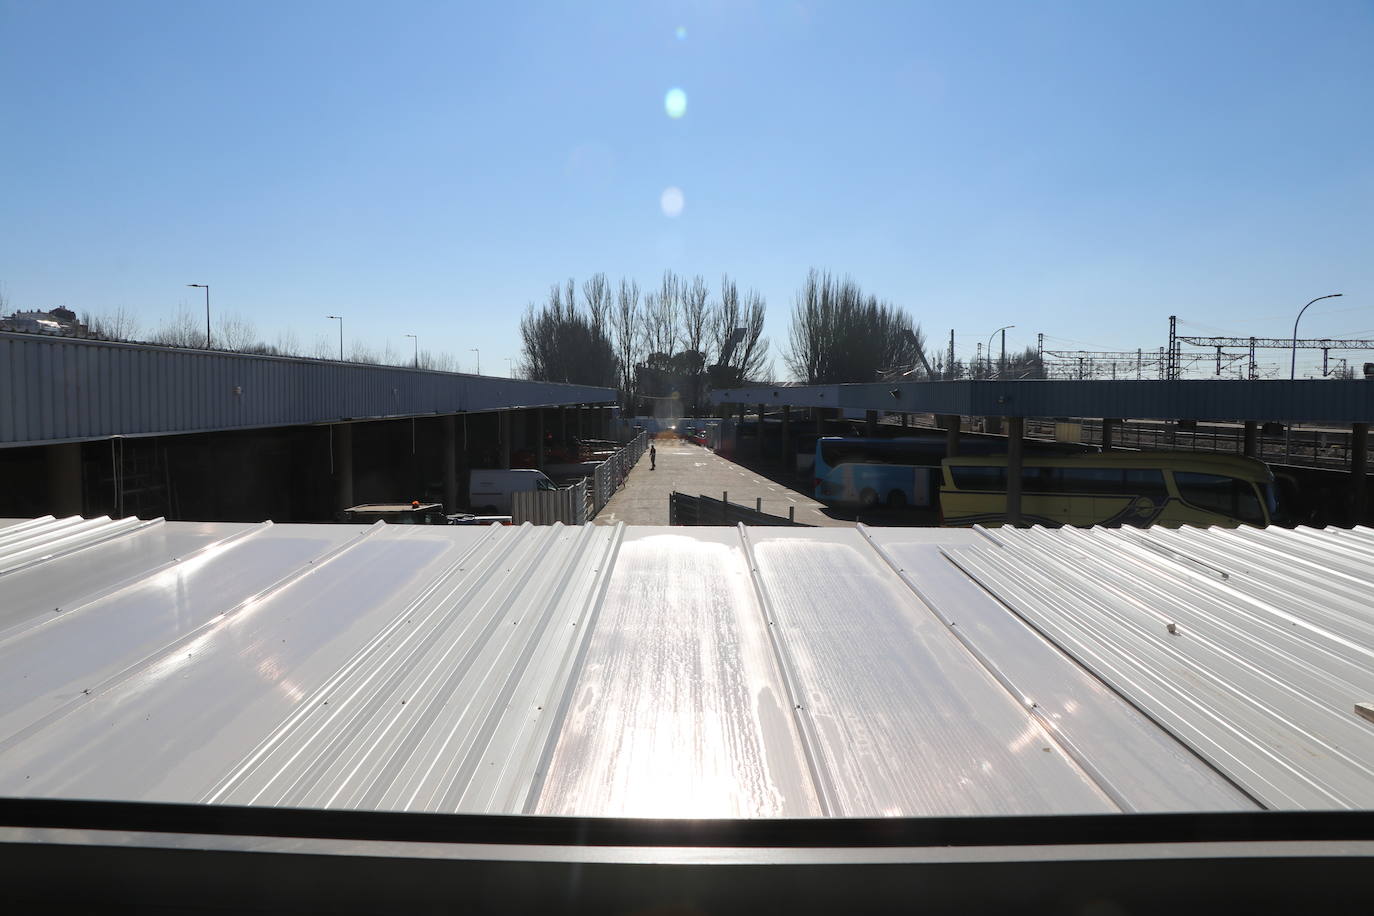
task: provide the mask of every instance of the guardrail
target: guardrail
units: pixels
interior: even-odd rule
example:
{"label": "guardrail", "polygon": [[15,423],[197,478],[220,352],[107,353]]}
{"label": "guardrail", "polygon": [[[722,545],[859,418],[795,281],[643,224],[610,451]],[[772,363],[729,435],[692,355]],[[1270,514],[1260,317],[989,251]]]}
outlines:
{"label": "guardrail", "polygon": [[587,513],[588,518],[595,517],[620,487],[626,477],[648,448],[648,434],[642,431],[628,443],[598,465],[591,479],[592,484],[589,494],[590,502]]}
{"label": "guardrail", "polygon": [[742,524],[754,526],[801,527],[814,527],[794,521],[795,509],[790,508],[788,517],[771,515],[758,510],[728,502],[728,492],[722,494],[723,499],[717,500],[703,495],[695,497],[674,491],[670,496],[669,524],[689,526]]}

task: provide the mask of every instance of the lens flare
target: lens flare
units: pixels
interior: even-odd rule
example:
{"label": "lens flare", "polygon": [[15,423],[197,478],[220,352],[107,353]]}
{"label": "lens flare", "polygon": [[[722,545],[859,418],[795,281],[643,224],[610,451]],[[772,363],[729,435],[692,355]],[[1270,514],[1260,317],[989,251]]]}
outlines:
{"label": "lens flare", "polygon": [[685,203],[684,195],[680,188],[673,186],[665,189],[661,194],[660,203],[663,214],[670,218],[676,218],[682,213]]}
{"label": "lens flare", "polygon": [[672,88],[666,94],[664,100],[665,111],[670,118],[677,119],[682,118],[685,114],[687,106],[687,95],[681,88]]}

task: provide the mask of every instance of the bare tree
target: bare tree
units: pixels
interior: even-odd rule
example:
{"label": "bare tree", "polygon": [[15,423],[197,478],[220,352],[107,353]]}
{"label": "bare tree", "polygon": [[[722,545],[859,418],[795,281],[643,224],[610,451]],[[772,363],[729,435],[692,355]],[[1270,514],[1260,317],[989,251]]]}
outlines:
{"label": "bare tree", "polygon": [[200,316],[182,307],[175,317],[165,320],[150,337],[149,342],[160,345],[167,346],[193,348],[203,348],[205,344],[205,328],[200,322]]}
{"label": "bare tree", "polygon": [[870,295],[866,297],[850,278],[836,278],[813,269],[795,300],[788,365],[797,379],[811,384],[872,381],[880,375],[913,371],[924,348],[924,340],[919,327],[904,310]]}
{"label": "bare tree", "polygon": [[278,333],[274,346],[279,355],[288,356],[298,356],[303,355],[299,340],[294,330],[288,328]]}
{"label": "bare tree", "polygon": [[709,294],[704,278],[697,274],[689,285],[685,284],[681,287],[682,342],[685,352],[689,355],[690,377],[688,381],[690,389],[690,404],[694,416],[699,416],[703,390],[704,370],[708,360],[708,332],[711,314],[708,302]]}
{"label": "bare tree", "polygon": [[376,351],[361,341],[354,339],[348,352],[348,361],[358,363],[376,365],[381,364],[381,359]]}
{"label": "bare tree", "polygon": [[313,354],[314,358],[326,360],[333,360],[338,359],[340,355],[337,348],[337,342],[328,335],[319,333],[316,337],[313,348]]}
{"label": "bare tree", "polygon": [[635,366],[640,362],[641,348],[641,332],[640,289],[636,281],[620,279],[613,320],[615,347],[620,373],[620,390],[627,406],[631,403],[635,393]]}
{"label": "bare tree", "polygon": [[252,321],[235,312],[221,316],[214,335],[214,342],[219,348],[241,352],[267,349],[258,339],[255,326]]}
{"label": "bare tree", "polygon": [[678,279],[671,271],[665,271],[659,291],[645,295],[643,329],[645,350],[649,356],[657,354],[663,359],[672,357],[677,351],[680,332],[679,318],[680,314],[680,287]]}
{"label": "bare tree", "polygon": [[684,286],[682,290],[682,341],[685,349],[704,354],[707,344],[707,333],[710,316],[710,310],[708,304],[709,293],[704,279],[699,275],[694,278],[689,286]]}
{"label": "bare tree", "polygon": [[[711,372],[712,384],[717,387],[735,387],[748,380],[759,380],[764,371],[770,342],[762,334],[766,312],[766,302],[756,290],[748,290],[742,300],[736,283],[727,275],[722,277],[720,301],[711,312],[711,335],[715,364]],[[725,352],[730,337],[738,329],[743,329],[743,336],[729,353]]]}
{"label": "bare tree", "polygon": [[596,273],[582,284],[582,289],[584,302],[592,328],[599,333],[609,336],[610,317],[613,305],[613,295],[608,281],[604,273]]}
{"label": "bare tree", "polygon": [[738,364],[742,380],[763,380],[772,373],[768,358],[769,340],[762,336],[766,314],[766,302],[761,294],[751,288],[744,296],[743,305],[743,314],[745,333],[740,345]]}
{"label": "bare tree", "polygon": [[456,361],[451,354],[444,352],[434,352],[427,350],[421,350],[419,354],[419,364],[420,368],[437,371],[450,372],[456,371],[457,367]]}
{"label": "bare tree", "polygon": [[557,284],[551,287],[547,304],[541,308],[530,304],[521,322],[522,352],[522,370],[527,378],[545,381],[567,382],[603,386],[614,385],[617,375],[615,350],[606,334],[600,329],[594,327],[589,316],[576,308],[575,283],[569,279],[565,294]]}
{"label": "bare tree", "polygon": [[[121,305],[108,312],[93,314],[88,312],[82,315],[82,323],[86,325],[88,332],[94,337],[112,340],[132,340],[139,335],[140,323],[137,317],[132,311]],[[4,311],[3,305],[0,305],[0,312]]]}

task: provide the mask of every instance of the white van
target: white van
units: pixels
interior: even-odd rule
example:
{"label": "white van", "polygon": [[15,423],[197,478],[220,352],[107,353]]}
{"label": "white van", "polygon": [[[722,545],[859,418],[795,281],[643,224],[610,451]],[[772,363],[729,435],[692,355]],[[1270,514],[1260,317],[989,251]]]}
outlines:
{"label": "white van", "polygon": [[473,511],[495,514],[509,514],[512,510],[512,493],[517,492],[543,490],[553,491],[559,489],[542,471],[531,469],[500,470],[496,469],[472,469],[470,473],[469,504]]}

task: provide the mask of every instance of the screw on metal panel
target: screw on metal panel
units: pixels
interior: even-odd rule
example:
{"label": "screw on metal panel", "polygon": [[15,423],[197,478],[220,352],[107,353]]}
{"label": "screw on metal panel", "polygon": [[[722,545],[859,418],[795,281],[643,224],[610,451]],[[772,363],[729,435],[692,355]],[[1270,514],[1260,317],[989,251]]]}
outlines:
{"label": "screw on metal panel", "polygon": [[1166,625],[1166,629],[1170,634],[1177,635],[1177,628],[1176,623],[1172,622],[1168,622]]}

